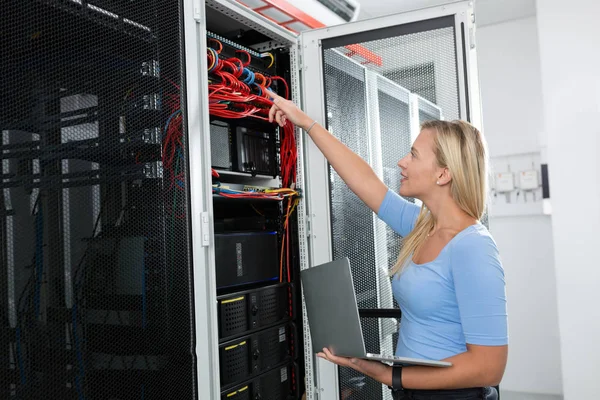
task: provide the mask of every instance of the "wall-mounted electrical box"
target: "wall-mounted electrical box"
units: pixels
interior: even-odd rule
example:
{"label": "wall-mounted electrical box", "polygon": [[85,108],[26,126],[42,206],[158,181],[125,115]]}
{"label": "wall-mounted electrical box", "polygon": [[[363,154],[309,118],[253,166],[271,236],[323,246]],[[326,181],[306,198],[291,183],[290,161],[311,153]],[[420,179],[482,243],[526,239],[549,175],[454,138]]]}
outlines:
{"label": "wall-mounted electrical box", "polygon": [[525,171],[521,171],[519,174],[519,185],[520,189],[525,190],[533,190],[537,189],[540,185],[539,186],[538,172],[535,170],[529,170]]}
{"label": "wall-mounted electrical box", "polygon": [[542,155],[536,152],[491,157],[491,162],[493,171],[507,171],[496,173],[493,178],[494,184],[491,191],[491,198],[490,217],[507,217],[549,214],[542,203],[543,198],[543,170],[541,161]]}
{"label": "wall-mounted electrical box", "polygon": [[495,188],[497,192],[502,193],[510,192],[515,189],[514,180],[514,174],[510,172],[505,172],[496,174],[495,184]]}

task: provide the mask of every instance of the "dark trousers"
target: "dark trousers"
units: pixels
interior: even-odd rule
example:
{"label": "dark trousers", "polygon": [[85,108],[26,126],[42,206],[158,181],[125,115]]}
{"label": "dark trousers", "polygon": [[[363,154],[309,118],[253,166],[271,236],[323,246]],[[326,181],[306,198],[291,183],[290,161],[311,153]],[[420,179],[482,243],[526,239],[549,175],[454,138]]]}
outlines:
{"label": "dark trousers", "polygon": [[483,388],[455,389],[453,390],[420,390],[406,389],[403,391],[392,391],[393,399],[396,400],[473,400],[498,400],[498,393],[495,387],[485,387]]}

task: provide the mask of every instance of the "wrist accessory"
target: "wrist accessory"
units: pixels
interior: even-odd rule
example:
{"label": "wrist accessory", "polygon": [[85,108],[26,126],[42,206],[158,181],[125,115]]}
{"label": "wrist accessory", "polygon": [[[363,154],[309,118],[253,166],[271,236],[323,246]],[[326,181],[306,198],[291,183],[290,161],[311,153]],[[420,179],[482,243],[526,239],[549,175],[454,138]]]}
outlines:
{"label": "wrist accessory", "polygon": [[316,121],[313,121],[313,122],[310,126],[306,131],[308,134],[310,131],[316,123]]}
{"label": "wrist accessory", "polygon": [[395,391],[403,391],[404,389],[402,385],[402,366],[396,365],[395,364],[392,368],[392,385],[391,389]]}

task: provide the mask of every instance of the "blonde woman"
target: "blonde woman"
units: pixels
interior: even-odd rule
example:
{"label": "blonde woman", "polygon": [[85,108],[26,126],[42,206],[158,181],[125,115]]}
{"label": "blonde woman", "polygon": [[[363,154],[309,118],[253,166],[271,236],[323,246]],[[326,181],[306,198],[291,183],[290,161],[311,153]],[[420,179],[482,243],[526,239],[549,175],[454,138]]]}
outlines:
{"label": "blonde woman", "polygon": [[[495,388],[504,374],[508,350],[507,314],[504,273],[495,242],[489,232],[479,221],[484,212],[486,197],[487,154],[484,139],[478,130],[467,122],[430,121],[425,123],[410,152],[398,162],[402,177],[399,195],[389,190],[367,163],[304,113],[292,102],[274,94],[269,119],[283,125],[288,120],[305,130],[339,175],[356,195],[395,231],[403,237],[403,244],[397,263],[391,272],[393,292],[402,312],[396,356],[450,361],[454,366],[447,368],[413,366],[407,367],[393,367],[377,362],[336,356],[324,348],[318,356],[341,366],[350,367],[390,387],[395,399],[484,399],[493,400],[499,398]],[[420,207],[408,202],[400,196],[417,198],[424,204]]]}

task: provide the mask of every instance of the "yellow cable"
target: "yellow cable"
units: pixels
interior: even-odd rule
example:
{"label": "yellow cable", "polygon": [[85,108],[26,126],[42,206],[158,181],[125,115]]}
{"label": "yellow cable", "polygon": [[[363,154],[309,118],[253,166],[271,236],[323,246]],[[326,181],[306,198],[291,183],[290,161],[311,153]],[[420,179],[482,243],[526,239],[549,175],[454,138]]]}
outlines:
{"label": "yellow cable", "polygon": [[216,51],[212,50],[214,49],[209,48],[208,50],[211,54],[212,58],[212,63],[208,68],[209,71],[213,68],[216,62]]}
{"label": "yellow cable", "polygon": [[262,52],[261,57],[265,58],[263,57],[267,56],[271,58],[271,62],[267,68],[271,68],[274,63],[274,56],[270,53],[263,53]]}
{"label": "yellow cable", "polygon": [[254,211],[258,213],[259,215],[264,216],[264,214],[259,211],[252,203],[251,206],[254,210]]}

